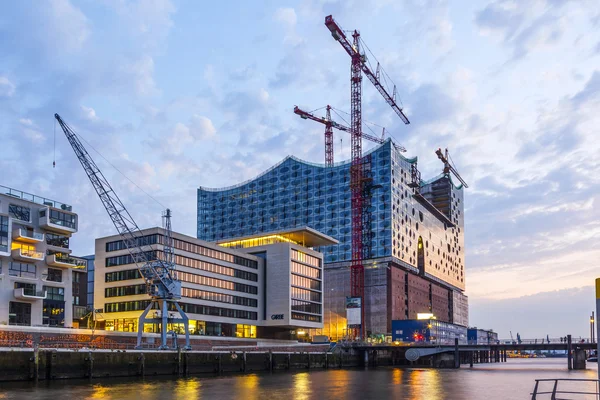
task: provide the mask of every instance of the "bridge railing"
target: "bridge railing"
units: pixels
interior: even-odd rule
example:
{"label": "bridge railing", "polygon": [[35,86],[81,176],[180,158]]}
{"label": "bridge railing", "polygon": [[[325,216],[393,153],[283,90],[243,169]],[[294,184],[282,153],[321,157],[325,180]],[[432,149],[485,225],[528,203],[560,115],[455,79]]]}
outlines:
{"label": "bridge railing", "polygon": [[600,380],[596,379],[536,379],[534,389],[531,399],[536,400],[545,398],[558,399],[557,395],[562,395],[566,394],[575,395],[578,397],[568,397],[573,399],[582,398],[591,398],[588,396],[593,395],[597,398],[600,394]]}
{"label": "bridge railing", "polygon": [[[567,343],[567,337],[561,338],[548,338],[526,339],[522,339],[519,341],[515,339],[498,339],[499,344],[563,344]],[[593,343],[589,338],[584,338],[578,337],[580,338],[572,338],[572,344],[585,343]]]}

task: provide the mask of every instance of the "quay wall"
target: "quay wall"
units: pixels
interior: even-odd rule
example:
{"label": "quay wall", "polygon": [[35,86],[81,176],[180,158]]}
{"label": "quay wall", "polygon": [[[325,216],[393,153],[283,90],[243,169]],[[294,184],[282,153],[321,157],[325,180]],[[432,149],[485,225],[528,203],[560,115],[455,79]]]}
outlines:
{"label": "quay wall", "polygon": [[0,381],[19,381],[121,377],[135,377],[169,375],[174,376],[205,375],[217,375],[231,373],[248,373],[262,371],[297,370],[356,367],[362,365],[361,356],[352,352],[323,353],[259,352],[234,352],[214,351],[207,352],[187,351],[99,350],[15,349],[0,351]]}

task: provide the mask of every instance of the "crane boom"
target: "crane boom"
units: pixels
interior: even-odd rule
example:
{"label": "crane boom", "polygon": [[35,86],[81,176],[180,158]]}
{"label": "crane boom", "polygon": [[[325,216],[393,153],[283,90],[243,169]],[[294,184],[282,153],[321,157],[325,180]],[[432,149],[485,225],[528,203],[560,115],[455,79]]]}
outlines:
{"label": "crane boom", "polygon": [[403,110],[396,101],[396,95],[395,86],[391,96],[381,83],[379,76],[379,65],[375,74],[367,65],[365,55],[358,53],[359,49],[351,43],[349,39],[341,28],[333,18],[331,14],[325,18],[325,24],[330,31],[335,40],[339,42],[347,53],[352,57],[361,56],[361,70],[367,77],[405,124],[410,124],[410,122],[404,113]]}
{"label": "crane boom", "polygon": [[451,164],[449,160],[449,154],[448,149],[445,149],[445,153],[442,152],[441,148],[437,148],[439,149],[435,152],[438,157],[444,164],[443,174],[447,174],[452,173],[461,183],[465,188],[469,188],[467,184],[457,171]]}
{"label": "crane boom", "polygon": [[[294,108],[294,113],[298,115],[304,119],[309,119],[322,124],[326,126],[330,126],[341,131],[347,132],[351,133],[351,128],[345,125],[339,123],[333,120],[329,117],[319,117],[309,112],[305,111],[301,109],[296,105]],[[362,132],[361,137],[373,142],[380,144],[384,143],[385,141],[384,137],[379,137]],[[406,149],[402,146],[395,143],[392,143],[397,150],[401,152],[406,152]]]}
{"label": "crane boom", "polygon": [[172,254],[172,240],[170,232],[170,210],[166,209],[165,217],[167,232],[165,247],[166,260],[154,256],[152,245],[143,245],[143,234],[133,218],[102,172],[98,167],[73,130],[59,115],[55,114],[56,119],[61,127],[107,212],[132,259],[139,271],[146,284],[147,292],[150,296],[152,301],[140,318],[138,341],[138,345],[140,345],[143,323],[148,321],[145,317],[154,302],[159,302],[163,315],[162,322],[163,348],[166,348],[166,328],[167,302],[171,302],[180,313],[182,322],[186,325],[186,333],[187,345],[189,348],[189,333],[187,327],[187,317],[176,301],[181,298],[181,282],[174,277],[174,266]]}

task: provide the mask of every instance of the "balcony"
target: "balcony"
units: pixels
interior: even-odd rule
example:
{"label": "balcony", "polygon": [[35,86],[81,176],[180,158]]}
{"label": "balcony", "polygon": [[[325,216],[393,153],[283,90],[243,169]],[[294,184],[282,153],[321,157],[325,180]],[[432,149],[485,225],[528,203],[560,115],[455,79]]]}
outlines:
{"label": "balcony", "polygon": [[16,248],[11,250],[11,254],[12,258],[16,260],[29,261],[29,262],[42,260],[45,258],[43,253],[32,250],[20,248]]}
{"label": "balcony", "polygon": [[31,288],[14,288],[14,295],[15,299],[32,301],[38,300],[42,300],[46,299],[46,291],[37,291]]}
{"label": "balcony", "polygon": [[48,208],[40,210],[39,215],[39,224],[41,228],[64,235],[68,235],[77,232],[77,214],[64,210],[59,210],[48,207]]}
{"label": "balcony", "polygon": [[44,234],[21,228],[13,230],[13,236],[12,234],[13,239],[21,242],[32,243],[32,244],[39,243],[44,241]]}
{"label": "balcony", "polygon": [[70,268],[79,269],[85,269],[87,266],[87,260],[72,257],[65,255],[56,254],[46,255],[46,265],[54,267]]}

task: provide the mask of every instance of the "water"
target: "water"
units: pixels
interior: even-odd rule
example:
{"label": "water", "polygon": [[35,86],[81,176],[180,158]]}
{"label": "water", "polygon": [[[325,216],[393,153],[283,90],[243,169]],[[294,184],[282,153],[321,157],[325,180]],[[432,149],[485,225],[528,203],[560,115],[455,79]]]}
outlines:
{"label": "water", "polygon": [[[56,400],[77,399],[135,400],[155,399],[159,400],[178,399],[192,400],[201,399],[269,399],[303,400],[348,399],[482,399],[486,400],[507,399],[529,399],[536,378],[597,378],[597,365],[591,362],[587,371],[566,371],[567,359],[509,359],[507,363],[476,365],[473,369],[463,366],[458,370],[404,369],[384,367],[373,370],[339,370],[265,373],[246,375],[234,375],[222,377],[192,377],[183,379],[154,378],[136,379],[109,379],[89,381],[64,380],[38,383],[20,382],[0,384],[0,399]],[[594,397],[566,397],[580,399]]]}

